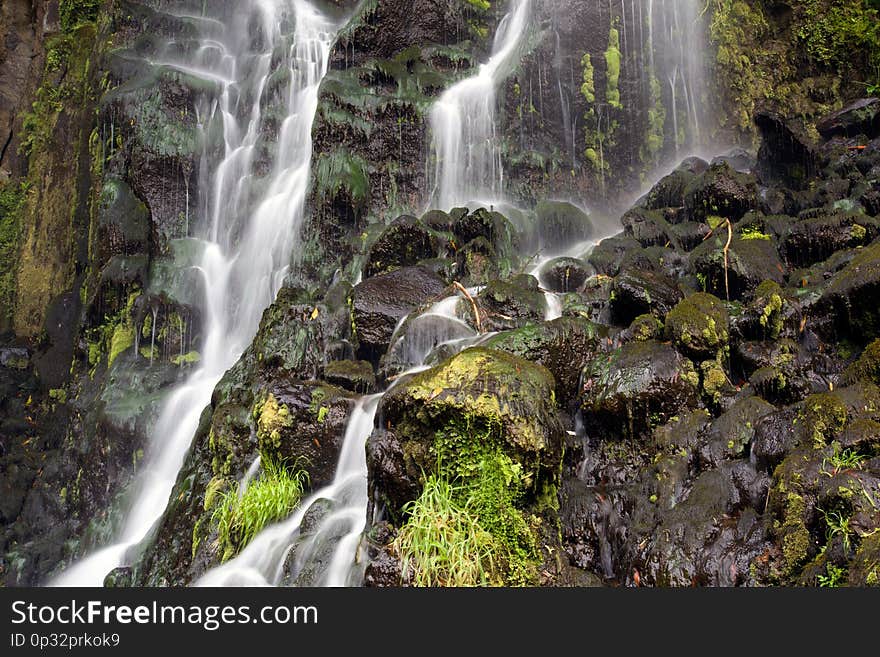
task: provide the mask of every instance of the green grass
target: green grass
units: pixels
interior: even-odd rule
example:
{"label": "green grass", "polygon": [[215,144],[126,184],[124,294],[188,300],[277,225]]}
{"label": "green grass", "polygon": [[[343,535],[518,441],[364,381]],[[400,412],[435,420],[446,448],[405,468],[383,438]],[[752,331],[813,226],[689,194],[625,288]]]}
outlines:
{"label": "green grass", "polygon": [[[841,449],[839,445],[835,442],[833,445],[833,454],[825,459],[823,461],[822,473],[828,476],[833,476],[839,473],[847,470],[860,469],[866,458],[858,453],[857,449]],[[827,466],[832,466],[830,471]]]}
{"label": "green grass", "polygon": [[459,492],[443,475],[430,475],[426,480],[422,493],[418,499],[407,504],[404,510],[409,514],[409,519],[399,532],[395,545],[403,565],[405,579],[410,573],[413,585],[424,587],[446,586],[451,587],[487,586],[497,579],[497,564],[494,557],[497,547],[492,535],[481,526],[477,516],[469,504],[460,504],[456,499]]}
{"label": "green grass", "polygon": [[222,551],[222,561],[227,561],[243,549],[265,526],[285,518],[294,510],[301,500],[303,492],[308,482],[308,473],[301,469],[297,469],[292,473],[287,469],[268,459],[263,464],[259,478],[250,482],[242,494],[238,482],[224,493],[212,518],[218,530],[218,541]]}
{"label": "green grass", "polygon": [[830,542],[835,536],[840,535],[842,539],[844,551],[848,554],[852,546],[851,539],[851,535],[855,532],[850,525],[850,518],[845,516],[841,512],[835,511],[827,512],[819,508],[819,510],[826,524],[826,539]]}

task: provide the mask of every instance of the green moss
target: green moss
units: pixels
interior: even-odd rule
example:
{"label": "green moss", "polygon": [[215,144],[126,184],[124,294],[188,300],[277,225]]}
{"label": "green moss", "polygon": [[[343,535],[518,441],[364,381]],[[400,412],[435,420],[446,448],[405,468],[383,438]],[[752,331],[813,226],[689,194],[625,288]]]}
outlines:
{"label": "green moss", "polygon": [[581,93],[588,104],[591,105],[596,101],[595,93],[594,70],[590,54],[584,53],[581,63],[583,69]]}
{"label": "green moss", "polygon": [[178,355],[172,358],[172,363],[179,366],[186,364],[193,364],[198,362],[202,359],[198,351],[191,351],[187,353],[182,355]]}
{"label": "green moss", "polygon": [[620,48],[619,33],[617,29],[612,27],[609,32],[609,44],[605,53],[607,90],[606,91],[606,101],[613,107],[618,109],[622,108],[619,86],[619,82],[621,70],[621,55]]}
{"label": "green moss", "polygon": [[62,29],[66,32],[70,32],[80,25],[94,22],[97,18],[103,0],[60,0],[58,8],[61,25]]}
{"label": "green moss", "polygon": [[110,367],[118,356],[131,347],[134,343],[134,327],[129,323],[124,323],[116,326],[113,331],[110,343],[108,357],[108,367]]}
{"label": "green moss", "polygon": [[835,395],[828,393],[818,393],[809,396],[804,400],[802,409],[798,416],[798,420],[804,422],[806,427],[809,427],[814,447],[819,448],[823,447],[834,439],[839,432],[845,427],[847,420],[847,409],[845,404]]}
{"label": "green moss", "polygon": [[650,98],[647,115],[647,129],[640,150],[640,160],[649,167],[655,164],[662,151],[665,141],[665,132],[666,110],[663,104],[662,89],[659,81],[652,71],[649,78]]}
{"label": "green moss", "polygon": [[847,368],[844,373],[844,379],[850,382],[854,382],[859,380],[872,382],[880,386],[880,339],[876,339],[869,344],[856,361]]}
{"label": "green moss", "polygon": [[766,331],[769,338],[776,339],[781,333],[783,326],[782,310],[783,306],[782,288],[774,281],[765,280],[757,287],[753,304],[759,312],[759,322],[762,328]]}
{"label": "green moss", "polygon": [[271,392],[262,402],[256,405],[254,411],[257,427],[257,435],[261,452],[265,458],[273,458],[281,444],[281,432],[292,425],[292,420],[289,409],[286,405],[279,403]]}
{"label": "green moss", "polygon": [[666,336],[678,346],[693,354],[713,357],[720,353],[727,346],[729,335],[728,325],[729,321],[727,310],[718,298],[710,294],[701,292],[690,295],[674,307],[667,315],[665,325]]}
{"label": "green moss", "polygon": [[20,231],[20,213],[28,188],[27,183],[19,184],[8,182],[0,186],[0,329],[11,320],[15,297],[15,287]]}
{"label": "green moss", "polygon": [[805,523],[806,506],[803,497],[791,491],[786,497],[783,521],[781,529],[782,539],[782,547],[786,570],[789,575],[794,574],[808,559],[811,547],[811,537]]}
{"label": "green moss", "polygon": [[710,360],[702,363],[700,367],[702,372],[703,387],[703,391],[706,397],[715,405],[720,404],[723,391],[729,386],[729,382],[726,373],[717,360]]}
{"label": "green moss", "polygon": [[57,389],[49,389],[49,396],[52,400],[62,404],[65,404],[67,400],[67,391],[62,388]]}
{"label": "green moss", "polygon": [[663,331],[663,323],[653,315],[649,314],[644,314],[635,318],[631,324],[629,329],[632,334],[634,340],[641,341],[652,340],[661,336]]}

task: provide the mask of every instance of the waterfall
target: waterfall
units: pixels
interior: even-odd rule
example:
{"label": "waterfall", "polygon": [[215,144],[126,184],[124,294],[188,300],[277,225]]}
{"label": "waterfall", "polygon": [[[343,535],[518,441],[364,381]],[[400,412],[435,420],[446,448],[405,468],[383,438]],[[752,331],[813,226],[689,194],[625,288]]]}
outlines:
{"label": "waterfall", "polygon": [[477,74],[461,81],[446,90],[431,108],[430,121],[432,136],[432,152],[436,162],[431,206],[445,210],[472,200],[497,200],[503,192],[503,172],[495,118],[496,87],[511,71],[516,64],[528,28],[531,0],[511,0],[510,8],[499,24],[495,35],[491,58],[479,67]]}
{"label": "waterfall", "polygon": [[[199,125],[218,126],[223,142],[219,157],[206,147],[200,168],[209,184],[203,209],[205,251],[199,270],[204,275],[206,334],[200,367],[170,394],[152,431],[144,470],[133,486],[125,523],[115,542],[76,563],[50,583],[65,586],[100,586],[109,571],[125,563],[163,513],[203,412],[217,383],[253,340],[262,314],[279,290],[298,239],[309,178],[311,155],[311,127],[317,106],[318,86],[327,69],[330,49],[337,27],[306,0],[246,0],[224,4],[227,14],[188,17],[197,23],[200,37],[195,53],[172,44],[151,64],[185,73],[214,84],[220,93],[203,99],[199,107]],[[259,149],[273,125],[269,110],[277,108],[284,117],[277,131],[274,156],[268,175],[261,180],[256,161]],[[270,75],[285,67],[289,72],[289,83],[278,95],[267,92]],[[205,5],[206,10],[223,12],[213,4]]]}
{"label": "waterfall", "polygon": [[703,46],[705,40],[700,13],[703,4],[694,0],[652,0],[649,4],[647,54],[649,74],[666,83],[665,103],[667,107],[667,123],[672,129],[666,140],[671,144],[676,155],[683,149],[690,151],[702,145],[701,127],[706,123],[705,111],[706,79],[705,63],[708,58]]}

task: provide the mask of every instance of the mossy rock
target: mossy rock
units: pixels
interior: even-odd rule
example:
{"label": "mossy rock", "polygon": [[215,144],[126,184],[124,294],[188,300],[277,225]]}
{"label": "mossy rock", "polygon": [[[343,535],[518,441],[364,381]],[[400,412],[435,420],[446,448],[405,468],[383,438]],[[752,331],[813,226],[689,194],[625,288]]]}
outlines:
{"label": "mossy rock", "polygon": [[[436,367],[418,374],[394,387],[382,399],[380,411],[388,431],[393,431],[400,443],[395,455],[388,451],[383,460],[391,459],[398,470],[417,480],[425,473],[435,472],[438,466],[435,442],[451,436],[470,437],[474,449],[497,447],[526,473],[536,495],[548,486],[555,490],[558,480],[564,432],[556,410],[553,376],[546,368],[508,353],[484,348],[470,348]],[[383,494],[397,514],[408,500],[394,498],[394,491],[384,490]],[[381,472],[370,477],[381,477]],[[445,468],[454,464],[444,463]]]}
{"label": "mossy rock", "polygon": [[841,109],[823,118],[816,124],[816,128],[823,138],[830,139],[835,136],[852,137],[864,135],[870,138],[880,136],[880,98],[863,98],[854,101]]}
{"label": "mossy rock", "polygon": [[875,243],[858,251],[849,264],[833,276],[816,305],[813,313],[819,315],[826,314],[832,318],[834,327],[839,335],[845,335],[860,343],[866,343],[880,336],[880,243]]}
{"label": "mossy rock", "polygon": [[875,532],[863,539],[850,565],[848,583],[852,586],[861,587],[865,586],[876,587],[880,586],[880,532]]}
{"label": "mossy rock", "polygon": [[101,262],[114,255],[129,255],[144,254],[148,252],[151,238],[150,233],[151,229],[149,212],[143,202],[136,197],[127,183],[117,179],[105,180],[101,194],[99,210],[99,227],[98,244],[102,253]]}
{"label": "mossy rock", "polygon": [[756,395],[737,400],[728,410],[713,421],[706,435],[706,443],[699,451],[700,461],[709,467],[717,467],[725,460],[740,458],[748,456],[748,452],[755,435],[755,430],[759,420],[774,412],[776,408]]}
{"label": "mossy rock", "polygon": [[540,246],[551,252],[589,239],[593,233],[592,223],[588,214],[573,204],[562,201],[549,201],[545,200],[538,203],[535,210],[537,219],[537,227],[540,238]]}
{"label": "mossy rock", "polygon": [[640,341],[653,340],[661,338],[663,333],[663,323],[658,318],[651,314],[642,314],[635,318],[625,332],[625,337],[633,340]]}
{"label": "mossy rock", "polygon": [[690,253],[690,262],[694,272],[705,281],[705,290],[725,299],[728,290],[731,300],[748,299],[752,297],[757,286],[765,280],[770,280],[784,286],[786,268],[780,259],[772,239],[744,239],[735,229],[732,237],[725,267],[724,247],[728,237],[726,228],[721,228]]}
{"label": "mossy rock", "polygon": [[729,316],[724,304],[716,297],[707,293],[696,293],[687,297],[666,314],[665,325],[665,336],[687,354],[696,357],[714,357],[727,347],[729,336]]}
{"label": "mossy rock", "polygon": [[797,221],[788,228],[780,244],[780,251],[786,262],[795,267],[806,267],[825,260],[838,251],[866,245],[873,241],[880,233],[880,221],[861,213],[840,212],[817,216]]}
{"label": "mossy rock", "polygon": [[736,222],[749,211],[758,207],[758,188],[754,176],[736,172],[725,162],[711,164],[708,170],[698,176],[690,183],[685,191],[685,206],[691,219],[697,221],[704,221],[711,216],[718,216]]}
{"label": "mossy rock", "polygon": [[634,250],[640,249],[641,245],[635,240],[621,233],[620,235],[604,239],[593,248],[587,260],[595,269],[597,273],[607,276],[616,276],[620,273],[621,265],[626,255]]}
{"label": "mossy rock", "polygon": [[482,329],[487,330],[506,330],[515,328],[529,321],[539,321],[544,318],[546,307],[546,300],[536,278],[527,274],[520,274],[510,279],[490,281],[480,292],[475,299],[482,318]]}
{"label": "mossy rock", "polygon": [[429,259],[435,256],[437,250],[431,235],[425,227],[419,224],[417,218],[407,215],[403,215],[394,220],[382,233],[369,249],[368,260],[364,273],[365,278],[385,273],[399,268],[418,264],[422,260]]}
{"label": "mossy rock", "polygon": [[708,167],[708,163],[702,161],[703,169],[696,172],[687,167],[680,167],[669,174],[660,179],[642,199],[638,203],[649,210],[658,210],[666,208],[674,208],[683,207],[685,203],[685,192],[696,176]]}
{"label": "mossy rock", "polygon": [[375,376],[372,365],[365,361],[341,360],[328,362],[324,367],[324,377],[328,382],[354,392],[365,394],[373,390],[375,386]]}
{"label": "mossy rock", "polygon": [[641,269],[627,269],[615,278],[611,293],[611,318],[616,325],[628,325],[639,315],[652,314],[660,318],[665,317],[673,307],[681,301],[683,295],[677,284],[671,277],[659,272]]}
{"label": "mossy rock", "polygon": [[582,369],[591,360],[610,333],[608,328],[582,318],[563,317],[541,324],[528,324],[520,328],[500,333],[487,341],[484,347],[504,351],[546,367],[555,376],[557,397],[561,406],[566,407],[577,398],[579,381]]}
{"label": "mossy rock", "polygon": [[625,234],[635,240],[643,247],[662,246],[675,242],[675,235],[670,225],[666,220],[661,212],[635,207],[626,212],[621,219]]}
{"label": "mossy rock", "polygon": [[692,363],[669,345],[650,340],[641,342],[631,342],[607,355],[597,356],[584,368],[582,408],[585,423],[589,429],[610,437],[636,437],[665,422],[682,409],[696,405],[698,400],[699,376]]}

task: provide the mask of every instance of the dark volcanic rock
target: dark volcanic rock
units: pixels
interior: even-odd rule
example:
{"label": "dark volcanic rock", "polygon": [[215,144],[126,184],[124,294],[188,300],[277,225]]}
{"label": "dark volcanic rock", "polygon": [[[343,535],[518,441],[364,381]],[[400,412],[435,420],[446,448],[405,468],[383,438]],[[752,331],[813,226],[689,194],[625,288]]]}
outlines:
{"label": "dark volcanic rock", "polygon": [[685,205],[691,220],[702,221],[711,216],[718,216],[729,219],[733,222],[737,221],[749,211],[758,207],[758,189],[753,175],[735,172],[727,163],[714,164],[705,172],[693,180],[685,192]]}
{"label": "dark volcanic rock", "polygon": [[585,425],[590,429],[612,437],[637,436],[686,407],[696,404],[699,378],[691,362],[682,356],[669,345],[652,341],[629,342],[611,354],[597,357],[583,370],[583,398],[582,405]]}
{"label": "dark volcanic rock", "polygon": [[368,261],[364,273],[365,277],[370,277],[389,272],[402,267],[417,265],[420,260],[428,259],[436,255],[436,248],[428,231],[420,225],[415,217],[404,215],[394,220],[384,231],[376,242],[371,247],[368,256]]}
{"label": "dark volcanic rock", "polygon": [[387,348],[398,321],[419,306],[431,300],[439,298],[446,285],[439,276],[424,267],[407,267],[383,275],[370,278],[355,286],[352,295],[352,317],[359,345],[358,354],[360,358],[376,363]]}
{"label": "dark volcanic rock", "polygon": [[818,132],[826,139],[830,139],[835,136],[854,137],[864,134],[870,138],[880,135],[880,98],[862,98],[833,113],[819,121],[816,125]]}
{"label": "dark volcanic rock", "polygon": [[594,274],[594,269],[586,262],[573,258],[564,257],[554,259],[546,263],[540,270],[540,280],[550,291],[561,293],[576,291]]}
{"label": "dark volcanic rock", "polygon": [[673,280],[665,275],[651,271],[626,270],[616,278],[613,285],[612,318],[617,325],[628,325],[639,315],[651,313],[663,318],[684,296]]}

